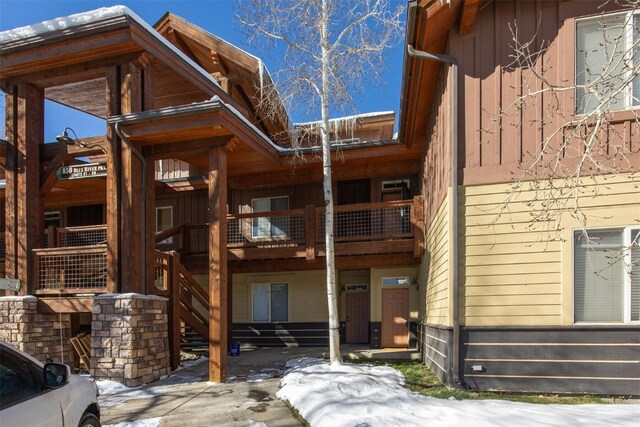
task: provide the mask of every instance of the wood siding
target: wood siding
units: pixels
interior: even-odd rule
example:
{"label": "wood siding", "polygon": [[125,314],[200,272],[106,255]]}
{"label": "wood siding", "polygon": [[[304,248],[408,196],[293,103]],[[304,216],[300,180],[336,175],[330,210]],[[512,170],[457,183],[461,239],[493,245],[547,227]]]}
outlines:
{"label": "wood siding", "polygon": [[289,323],[312,322],[326,322],[328,318],[326,291],[326,278],[325,271],[310,271],[287,272],[270,274],[233,274],[233,323],[252,323],[252,284],[288,283]]}
{"label": "wood siding", "polygon": [[[511,187],[507,183],[459,188],[459,278],[461,285],[461,323],[468,326],[573,325],[572,232],[581,226],[567,214],[562,217],[559,224],[532,221],[532,217],[542,209],[544,197],[531,190],[517,194],[503,213],[499,215],[502,204],[510,194]],[[601,176],[594,182],[590,179],[584,179],[580,202],[589,227],[637,225],[640,190],[636,184],[638,175],[631,181],[628,176]]]}
{"label": "wood siding", "polygon": [[[544,69],[545,78],[556,85],[571,85],[575,77],[575,23],[577,18],[592,16],[621,9],[613,2],[608,2],[603,8],[599,1],[510,1],[487,2],[479,9],[474,29],[470,35],[460,36],[455,25],[449,32],[449,46],[447,52],[459,60],[459,88],[458,103],[460,184],[468,185],[507,182],[522,177],[522,166],[530,163],[532,156],[540,150],[542,141],[560,127],[574,120],[574,91],[563,91],[556,100],[549,92],[540,95],[521,109],[510,108],[518,96],[541,89],[540,79],[534,78],[532,70],[520,68],[513,65],[513,45],[511,29],[516,21],[520,43],[533,40],[533,51],[540,52],[535,59],[536,72]],[[450,100],[448,93],[450,81],[445,78],[449,68],[443,65],[437,91],[433,101],[432,117],[427,127],[428,150],[426,155],[424,173],[426,212],[443,196],[442,184],[438,181],[446,176],[450,161],[445,147],[450,143],[446,130]],[[640,127],[631,111],[620,111],[614,113],[604,131],[608,136],[611,143],[595,156],[612,157],[614,149],[624,149],[635,171],[640,167]],[[563,151],[565,164],[576,163],[576,156]],[[627,167],[626,162],[619,160],[617,168]]]}
{"label": "wood siding", "polygon": [[424,305],[424,311],[421,315],[421,321],[429,325],[451,326],[450,281],[450,269],[449,208],[450,204],[449,197],[446,197],[438,209],[426,233],[425,250],[419,270],[420,306]]}
{"label": "wood siding", "polygon": [[422,168],[422,194],[425,205],[425,228],[429,228],[451,185],[451,129],[450,122],[451,118],[450,109],[450,87],[448,83],[450,69],[444,66],[438,78],[436,97],[434,104],[434,108],[429,119],[427,136],[429,141]]}
{"label": "wood siding", "polygon": [[[535,328],[463,328],[461,333],[464,381],[471,389],[527,392],[562,393],[588,393],[610,395],[640,395],[640,328],[624,326],[575,326],[562,328],[539,327]],[[477,371],[471,369],[475,364]]]}

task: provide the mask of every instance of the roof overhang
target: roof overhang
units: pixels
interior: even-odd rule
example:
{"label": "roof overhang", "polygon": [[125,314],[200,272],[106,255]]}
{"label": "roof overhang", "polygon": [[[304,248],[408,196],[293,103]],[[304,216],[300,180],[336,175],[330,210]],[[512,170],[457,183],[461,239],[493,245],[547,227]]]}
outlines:
{"label": "roof overhang", "polygon": [[[43,87],[68,83],[72,83],[73,76],[57,75],[55,70],[76,66],[85,73],[93,67],[103,66],[107,61],[146,52],[163,63],[175,72],[187,78],[196,87],[208,96],[218,95],[224,99],[228,97],[210,74],[165,39],[155,30],[128,8],[123,6],[114,6],[45,21],[41,23],[0,32],[0,85],[5,86],[24,81],[34,82]],[[97,71],[92,77],[97,78],[104,77]]]}
{"label": "roof overhang", "polygon": [[182,150],[182,145],[193,146],[197,144],[198,149],[206,148],[208,143],[213,146],[228,142],[234,137],[255,151],[274,162],[279,163],[279,152],[283,150],[276,145],[232,106],[216,96],[206,102],[199,103],[110,117],[107,122],[111,125],[118,125],[130,140],[143,146],[150,146],[149,153],[155,152],[153,146],[171,144],[176,152]]}
{"label": "roof overhang", "polygon": [[[405,41],[405,53],[403,63],[399,126],[399,139],[408,146],[424,143],[426,138],[426,125],[428,121],[437,85],[437,78],[442,66],[441,63],[414,58],[409,55],[406,51],[408,45],[412,45],[417,50],[437,54],[445,53],[449,31],[453,28],[466,4],[477,6],[478,0],[452,0],[448,1],[436,0],[426,1],[410,1],[407,11],[407,29]],[[469,26],[469,19],[467,19],[465,27]]]}

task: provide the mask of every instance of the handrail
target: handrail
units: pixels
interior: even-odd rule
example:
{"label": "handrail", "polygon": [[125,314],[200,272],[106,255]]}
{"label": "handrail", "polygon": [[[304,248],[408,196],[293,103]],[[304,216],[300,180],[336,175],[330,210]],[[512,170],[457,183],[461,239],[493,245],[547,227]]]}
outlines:
{"label": "handrail", "polygon": [[[345,205],[338,205],[334,206],[334,212],[343,212],[362,211],[380,209],[399,207],[408,207],[413,205],[414,202],[412,198],[411,200],[391,201],[386,202],[364,203]],[[316,212],[325,213],[325,208],[323,207],[316,207]]]}
{"label": "handrail", "polygon": [[168,238],[178,234],[182,233],[184,226],[185,225],[180,225],[168,229],[161,232],[155,235],[156,243],[160,242]]}
{"label": "handrail", "polygon": [[304,215],[305,211],[304,209],[290,209],[292,210],[270,211],[265,211],[249,213],[237,214],[228,214],[226,219],[230,219],[234,220],[239,219],[253,218],[276,217],[283,217],[300,215]]}

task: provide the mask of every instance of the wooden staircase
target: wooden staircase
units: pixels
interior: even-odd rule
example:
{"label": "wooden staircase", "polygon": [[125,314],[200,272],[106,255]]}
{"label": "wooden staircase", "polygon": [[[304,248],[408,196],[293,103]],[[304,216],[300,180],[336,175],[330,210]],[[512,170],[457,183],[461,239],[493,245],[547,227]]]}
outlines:
{"label": "wooden staircase", "polygon": [[[209,334],[209,296],[180,261],[180,254],[172,250],[167,252],[156,249],[156,256],[155,293],[169,298],[169,322],[170,328],[169,335],[172,369],[176,369],[179,363],[180,349],[191,351],[196,350],[201,351],[208,350]],[[156,235],[157,246],[165,249],[167,238],[171,236],[175,229]]]}

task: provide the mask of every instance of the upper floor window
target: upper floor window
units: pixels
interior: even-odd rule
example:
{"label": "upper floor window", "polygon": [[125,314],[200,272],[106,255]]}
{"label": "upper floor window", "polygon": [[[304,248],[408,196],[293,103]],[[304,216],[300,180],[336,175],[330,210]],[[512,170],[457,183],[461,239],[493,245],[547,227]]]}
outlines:
{"label": "upper floor window", "polygon": [[576,88],[575,105],[576,113],[584,114],[599,110],[606,112],[624,109],[640,105],[640,13],[629,12],[576,20],[576,47],[575,78]]}
{"label": "upper floor window", "polygon": [[604,323],[613,322],[640,322],[640,228],[627,227],[601,230],[590,230],[588,239],[581,231],[574,232],[574,314],[576,322]]}
{"label": "upper floor window", "polygon": [[[288,235],[289,223],[289,218],[286,216],[266,216],[264,217],[253,218],[252,223],[252,237],[264,238],[271,237],[284,237]],[[287,210],[289,209],[289,200],[287,196],[281,197],[270,197],[266,198],[252,199],[252,209],[254,213],[259,212],[269,212]]]}

